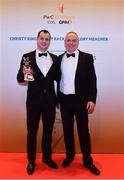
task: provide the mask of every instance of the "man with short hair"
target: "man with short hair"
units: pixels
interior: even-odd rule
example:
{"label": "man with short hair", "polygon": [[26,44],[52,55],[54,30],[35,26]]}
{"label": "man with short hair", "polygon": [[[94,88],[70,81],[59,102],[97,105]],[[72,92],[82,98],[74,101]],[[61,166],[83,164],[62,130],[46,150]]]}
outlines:
{"label": "man with short hair", "polygon": [[58,94],[60,103],[60,107],[62,119],[64,134],[64,139],[66,151],[66,157],[63,163],[63,167],[68,167],[73,160],[75,155],[74,136],[74,115],[76,119],[79,141],[82,153],[83,155],[83,165],[89,170],[96,175],[100,175],[100,172],[93,163],[93,160],[91,156],[91,143],[88,125],[88,115],[94,111],[96,100],[97,91],[96,82],[96,76],[94,67],[93,62],[93,57],[91,54],[85,53],[79,50],[78,49],[79,43],[79,39],[77,33],[73,32],[67,32],[65,39],[65,44],[66,52],[65,52],[59,56],[59,62],[60,76],[60,80],[58,84]]}
{"label": "man with short hair", "polygon": [[[39,123],[41,115],[42,115],[43,130],[42,141],[41,140],[43,157],[42,158],[44,163],[45,163],[50,167],[56,169],[58,168],[58,166],[52,159],[51,153],[52,153],[51,147],[51,143],[53,127],[55,119],[55,111],[57,99],[56,94],[54,88],[54,80],[56,80],[56,68],[57,56],[53,54],[48,51],[49,45],[50,45],[51,37],[50,33],[46,30],[42,30],[38,33],[37,38],[37,49],[33,51],[23,55],[19,71],[18,70],[17,78],[18,82],[23,84],[26,82],[28,87],[27,94],[26,108],[27,112],[27,151],[28,161],[27,172],[29,175],[33,173],[35,168],[36,150],[37,143],[36,142]],[[26,81],[25,79],[25,75],[27,79]]]}

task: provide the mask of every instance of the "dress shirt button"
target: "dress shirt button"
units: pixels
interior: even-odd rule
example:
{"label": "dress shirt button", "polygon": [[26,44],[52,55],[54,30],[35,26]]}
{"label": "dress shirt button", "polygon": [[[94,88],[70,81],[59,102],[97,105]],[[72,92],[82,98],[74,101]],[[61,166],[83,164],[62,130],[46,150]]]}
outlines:
{"label": "dress shirt button", "polygon": [[46,93],[46,89],[44,89],[44,95]]}

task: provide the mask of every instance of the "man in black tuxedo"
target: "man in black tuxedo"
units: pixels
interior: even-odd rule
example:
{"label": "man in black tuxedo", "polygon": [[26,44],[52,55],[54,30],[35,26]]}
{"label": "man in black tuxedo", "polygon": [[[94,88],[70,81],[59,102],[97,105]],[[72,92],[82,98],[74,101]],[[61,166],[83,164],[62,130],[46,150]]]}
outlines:
{"label": "man in black tuxedo", "polygon": [[63,167],[68,167],[73,160],[75,155],[74,138],[74,115],[76,120],[79,139],[82,155],[83,153],[83,163],[84,167],[88,168],[93,174],[99,175],[101,172],[97,169],[93,163],[93,160],[91,156],[91,144],[89,131],[88,126],[88,113],[93,113],[96,101],[97,90],[96,85],[96,76],[94,67],[93,62],[93,56],[90,54],[82,52],[77,49],[79,44],[79,39],[77,33],[73,32],[70,32],[66,34],[65,40],[65,44],[66,52],[60,55],[59,58],[60,80],[58,84],[58,94],[60,102],[60,107],[62,119],[64,134],[64,139],[66,151],[66,157],[63,163]]}
{"label": "man in black tuxedo", "polygon": [[[56,95],[54,88],[54,80],[56,80],[56,68],[57,56],[53,54],[48,51],[49,45],[50,45],[51,37],[50,33],[46,30],[42,30],[38,33],[37,38],[37,49],[33,51],[23,55],[19,71],[18,70],[17,78],[18,82],[23,84],[26,82],[28,86],[27,93],[26,107],[27,113],[27,150],[28,162],[27,171],[28,175],[33,173],[35,168],[36,150],[37,143],[36,142],[39,123],[40,117],[42,114],[43,131],[42,140],[41,145],[42,143],[42,151],[43,155],[42,158],[43,162],[47,164],[50,167],[56,169],[58,168],[58,165],[52,160],[51,153],[52,153],[51,146],[52,132],[55,119],[55,112],[56,104],[57,100]],[[27,80],[24,80],[26,75]],[[32,77],[33,74],[33,79]]]}

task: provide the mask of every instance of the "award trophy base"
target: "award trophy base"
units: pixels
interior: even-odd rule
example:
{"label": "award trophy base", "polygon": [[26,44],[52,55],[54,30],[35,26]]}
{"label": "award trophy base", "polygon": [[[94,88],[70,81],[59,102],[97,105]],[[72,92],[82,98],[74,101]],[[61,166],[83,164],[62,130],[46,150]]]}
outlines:
{"label": "award trophy base", "polygon": [[28,74],[26,74],[24,78],[25,81],[34,81],[34,77],[32,75]]}

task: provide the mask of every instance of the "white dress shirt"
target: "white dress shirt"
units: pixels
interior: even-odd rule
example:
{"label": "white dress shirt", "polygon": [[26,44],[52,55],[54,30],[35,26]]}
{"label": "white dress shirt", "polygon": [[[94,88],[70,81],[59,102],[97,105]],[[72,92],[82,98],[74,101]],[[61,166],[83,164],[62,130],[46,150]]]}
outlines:
{"label": "white dress shirt", "polygon": [[69,94],[75,94],[75,77],[78,61],[79,51],[77,50],[73,53],[75,53],[75,57],[70,56],[68,59],[65,53],[64,55],[61,63],[61,71],[62,75],[61,73],[60,87],[60,91],[64,94],[68,95]]}
{"label": "white dress shirt", "polygon": [[[42,52],[37,49],[36,50],[36,62],[39,68],[40,69],[44,76],[46,76],[50,68],[53,63],[53,62],[48,52]],[[43,56],[39,57],[39,53],[47,53],[47,56]]]}

